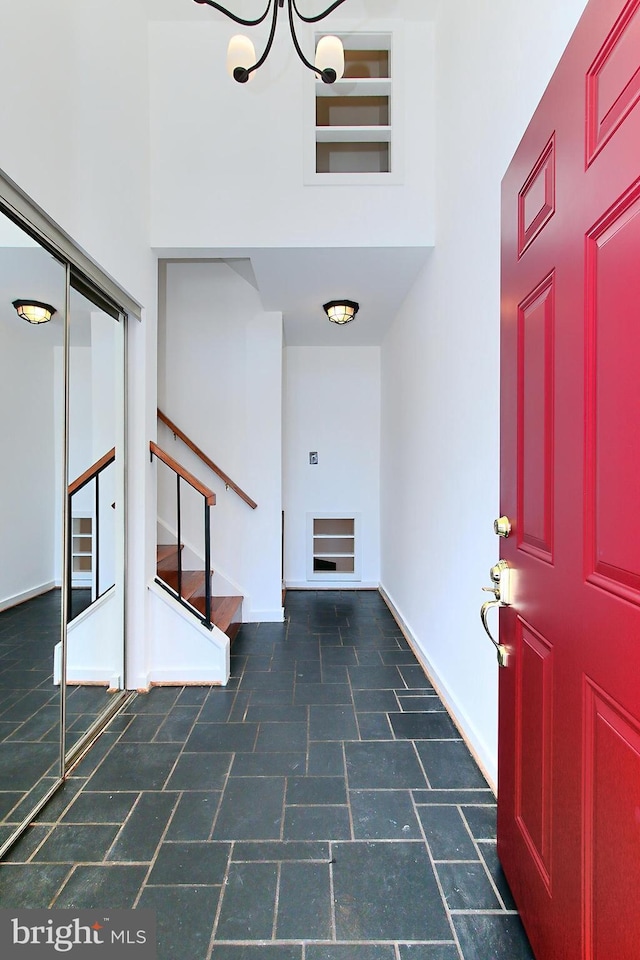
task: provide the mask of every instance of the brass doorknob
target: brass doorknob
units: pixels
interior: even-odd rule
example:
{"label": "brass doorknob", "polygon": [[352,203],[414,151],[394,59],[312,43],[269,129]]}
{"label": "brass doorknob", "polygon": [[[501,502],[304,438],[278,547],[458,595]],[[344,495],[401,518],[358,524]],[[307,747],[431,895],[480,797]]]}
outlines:
{"label": "brass doorknob", "polygon": [[508,538],[511,532],[512,527],[509,518],[505,516],[501,516],[494,521],[494,531],[496,535],[504,538]]}
{"label": "brass doorknob", "polygon": [[497,642],[491,632],[487,620],[487,615],[490,609],[495,607],[499,608],[501,604],[499,599],[492,601],[487,601],[481,606],[480,615],[482,624],[488,636],[495,648],[499,667],[508,667],[508,650],[506,646]]}

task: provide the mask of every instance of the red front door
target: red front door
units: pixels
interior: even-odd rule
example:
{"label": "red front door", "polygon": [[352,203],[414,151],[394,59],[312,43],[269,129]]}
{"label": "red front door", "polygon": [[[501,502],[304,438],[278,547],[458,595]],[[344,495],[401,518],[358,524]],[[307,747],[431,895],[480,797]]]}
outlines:
{"label": "red front door", "polygon": [[502,307],[501,508],[514,527],[500,553],[512,569],[513,604],[501,610],[501,641],[509,651],[508,665],[500,670],[498,852],[538,960],[636,960],[640,955],[640,0],[591,0],[503,181]]}

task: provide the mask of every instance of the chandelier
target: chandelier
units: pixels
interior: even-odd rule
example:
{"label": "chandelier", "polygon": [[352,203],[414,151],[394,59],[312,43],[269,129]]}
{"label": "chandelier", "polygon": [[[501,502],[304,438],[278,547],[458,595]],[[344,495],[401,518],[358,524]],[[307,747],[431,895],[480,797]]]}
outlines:
{"label": "chandelier", "polygon": [[[196,3],[209,5],[240,25],[251,27],[261,24],[271,12],[271,27],[265,50],[257,60],[252,40],[243,35],[236,35],[230,39],[227,54],[227,68],[235,80],[240,83],[246,83],[253,72],[260,68],[267,58],[274,41],[279,9],[284,7],[285,0],[267,0],[267,6],[262,15],[255,19],[244,19],[213,0],[195,0]],[[303,64],[328,84],[332,83],[341,78],[344,71],[344,52],[342,43],[337,37],[325,36],[318,41],[314,63],[310,62],[305,56],[300,46],[295,27],[295,17],[307,24],[320,22],[346,0],[335,0],[322,12],[313,16],[306,16],[301,13],[295,0],[286,0],[291,36],[295,50]]]}

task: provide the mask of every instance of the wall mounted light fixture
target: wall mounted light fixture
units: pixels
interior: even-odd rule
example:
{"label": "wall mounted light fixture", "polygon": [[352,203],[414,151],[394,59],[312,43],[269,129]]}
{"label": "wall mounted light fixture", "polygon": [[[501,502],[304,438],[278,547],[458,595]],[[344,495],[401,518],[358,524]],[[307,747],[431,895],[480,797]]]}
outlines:
{"label": "wall mounted light fixture", "polygon": [[50,321],[53,315],[56,311],[54,307],[46,303],[34,300],[15,300],[12,304],[20,317],[32,324],[38,324]]}
{"label": "wall mounted light fixture", "polygon": [[338,324],[344,324],[354,319],[359,309],[359,303],[352,301],[343,299],[327,302],[323,306],[329,320]]}
{"label": "wall mounted light fixture", "polygon": [[[240,25],[251,27],[261,24],[272,10],[271,28],[265,49],[261,56],[257,59],[252,41],[244,35],[236,35],[230,39],[227,54],[227,69],[237,82],[246,83],[250,77],[266,60],[274,41],[279,9],[284,7],[285,0],[267,0],[267,6],[262,15],[255,19],[244,19],[214,0],[195,0],[196,3],[209,5]],[[303,64],[317,75],[326,83],[332,83],[341,78],[344,72],[344,51],[342,43],[336,36],[324,36],[319,40],[316,50],[315,62],[311,63],[303,54],[296,32],[294,14],[301,21],[308,24],[320,22],[346,0],[335,0],[322,12],[313,16],[306,16],[300,13],[295,0],[286,0],[290,30],[294,47],[299,58]]]}

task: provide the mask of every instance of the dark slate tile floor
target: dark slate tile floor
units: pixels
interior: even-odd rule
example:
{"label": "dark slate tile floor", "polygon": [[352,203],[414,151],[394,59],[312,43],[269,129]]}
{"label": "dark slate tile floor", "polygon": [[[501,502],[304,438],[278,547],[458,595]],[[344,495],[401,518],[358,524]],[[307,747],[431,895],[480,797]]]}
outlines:
{"label": "dark slate tile floor", "polygon": [[371,591],[288,592],[285,624],[244,624],[233,646],[231,681],[227,688],[156,688],[132,701],[116,719],[0,867],[1,906],[148,908],[157,910],[160,960],[478,960],[531,960],[532,955],[495,853],[495,799],[379,594]]}

